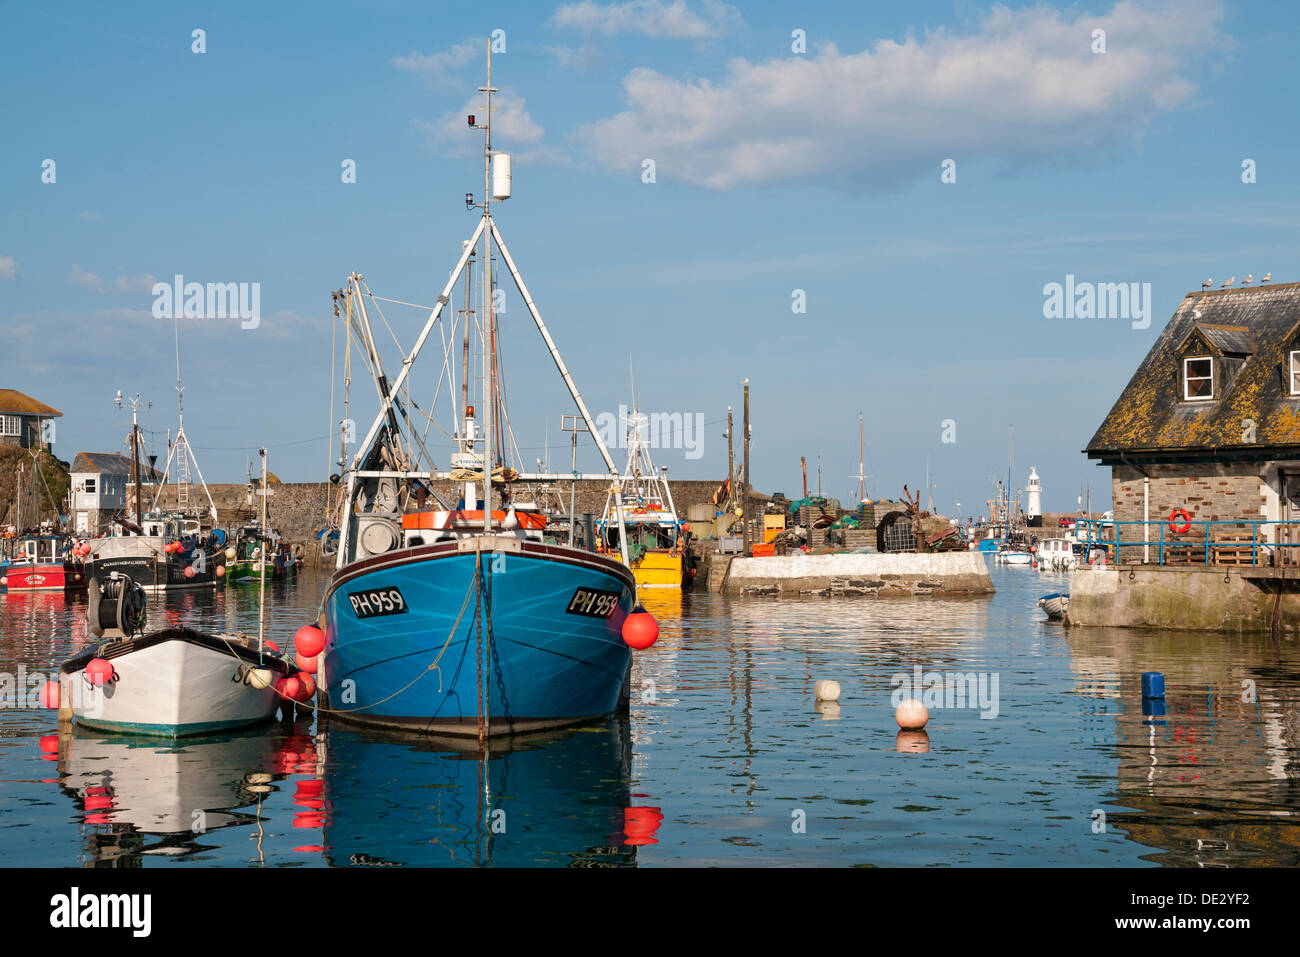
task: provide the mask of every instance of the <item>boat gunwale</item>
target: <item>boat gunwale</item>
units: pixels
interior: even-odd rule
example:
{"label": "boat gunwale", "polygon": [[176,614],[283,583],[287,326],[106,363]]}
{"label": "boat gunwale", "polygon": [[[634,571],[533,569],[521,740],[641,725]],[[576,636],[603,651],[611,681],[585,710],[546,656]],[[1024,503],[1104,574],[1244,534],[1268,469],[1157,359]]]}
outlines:
{"label": "boat gunwale", "polygon": [[[345,584],[355,578],[391,566],[399,566],[429,559],[472,554],[461,549],[463,539],[397,550],[354,562],[334,572],[322,600],[322,605],[327,605],[334,593]],[[615,576],[625,583],[635,596],[637,587],[632,571],[622,564],[603,555],[579,549],[515,539],[511,544],[517,543],[520,551],[564,563],[606,572]],[[498,549],[483,549],[489,553],[496,553]]]}

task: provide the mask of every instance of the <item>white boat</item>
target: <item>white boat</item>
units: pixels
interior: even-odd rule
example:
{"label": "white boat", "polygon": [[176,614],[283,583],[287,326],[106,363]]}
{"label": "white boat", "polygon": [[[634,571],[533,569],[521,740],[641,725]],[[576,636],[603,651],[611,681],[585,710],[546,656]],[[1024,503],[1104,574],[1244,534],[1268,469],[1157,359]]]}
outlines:
{"label": "white boat", "polygon": [[273,683],[289,671],[284,659],[260,648],[257,640],[244,636],[209,634],[182,627],[164,629],[144,635],[145,601],[143,589],[128,577],[116,573],[102,588],[97,578],[90,581],[87,612],[89,632],[103,641],[62,664],[59,686],[60,715],[88,727],[119,732],[174,737],[209,733],[257,723],[272,718],[280,702]]}
{"label": "white boat", "polygon": [[1078,563],[1078,557],[1074,551],[1074,543],[1064,538],[1056,538],[1040,541],[1037,546],[1038,568],[1043,571],[1067,571],[1076,567]]}
{"label": "white boat", "polygon": [[1030,565],[1033,557],[1027,552],[1015,550],[1001,550],[995,553],[995,563],[1010,565]]}
{"label": "white boat", "polygon": [[1069,594],[1050,594],[1039,599],[1037,604],[1047,615],[1049,619],[1060,620],[1064,618],[1069,606]]}

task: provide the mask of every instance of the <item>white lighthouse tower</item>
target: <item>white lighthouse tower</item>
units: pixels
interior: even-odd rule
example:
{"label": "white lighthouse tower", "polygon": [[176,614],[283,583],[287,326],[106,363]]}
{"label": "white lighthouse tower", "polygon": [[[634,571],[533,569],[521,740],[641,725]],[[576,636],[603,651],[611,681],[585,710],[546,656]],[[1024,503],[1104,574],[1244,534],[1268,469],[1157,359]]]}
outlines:
{"label": "white lighthouse tower", "polygon": [[1027,496],[1026,519],[1027,525],[1033,527],[1041,527],[1042,521],[1041,494],[1042,490],[1041,481],[1035,469],[1032,465],[1026,488]]}

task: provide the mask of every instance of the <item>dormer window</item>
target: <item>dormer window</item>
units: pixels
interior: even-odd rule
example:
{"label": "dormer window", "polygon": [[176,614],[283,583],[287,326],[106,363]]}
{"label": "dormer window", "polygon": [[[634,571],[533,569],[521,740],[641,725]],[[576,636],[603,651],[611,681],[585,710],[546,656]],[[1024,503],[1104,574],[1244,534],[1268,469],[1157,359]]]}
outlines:
{"label": "dormer window", "polygon": [[1300,395],[1300,350],[1294,350],[1290,352],[1290,395],[1295,396]]}
{"label": "dormer window", "polygon": [[1213,358],[1208,356],[1192,356],[1184,359],[1183,369],[1184,375],[1184,399],[1189,401],[1212,400],[1214,397]]}
{"label": "dormer window", "polygon": [[1191,402],[1214,398],[1214,360],[1207,355],[1195,355],[1183,360],[1183,398]]}

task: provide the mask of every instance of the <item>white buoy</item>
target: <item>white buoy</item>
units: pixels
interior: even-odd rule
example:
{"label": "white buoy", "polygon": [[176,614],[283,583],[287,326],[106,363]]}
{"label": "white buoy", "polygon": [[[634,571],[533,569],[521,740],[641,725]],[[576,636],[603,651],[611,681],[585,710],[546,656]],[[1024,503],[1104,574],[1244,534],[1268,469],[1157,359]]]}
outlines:
{"label": "white buoy", "polygon": [[839,699],[841,692],[840,684],[833,680],[819,680],[815,683],[814,690],[815,698],[820,701],[835,702]]}
{"label": "white buoy", "polygon": [[929,719],[928,709],[920,700],[910,699],[902,702],[896,707],[895,718],[900,728],[907,730],[919,730],[925,727]]}
{"label": "white buoy", "polygon": [[835,720],[840,717],[841,707],[836,701],[818,700],[815,705],[815,709],[823,720]]}
{"label": "white buoy", "polygon": [[274,673],[269,669],[262,669],[260,668],[249,671],[247,680],[250,686],[259,690],[263,690],[270,687],[274,680]]}

